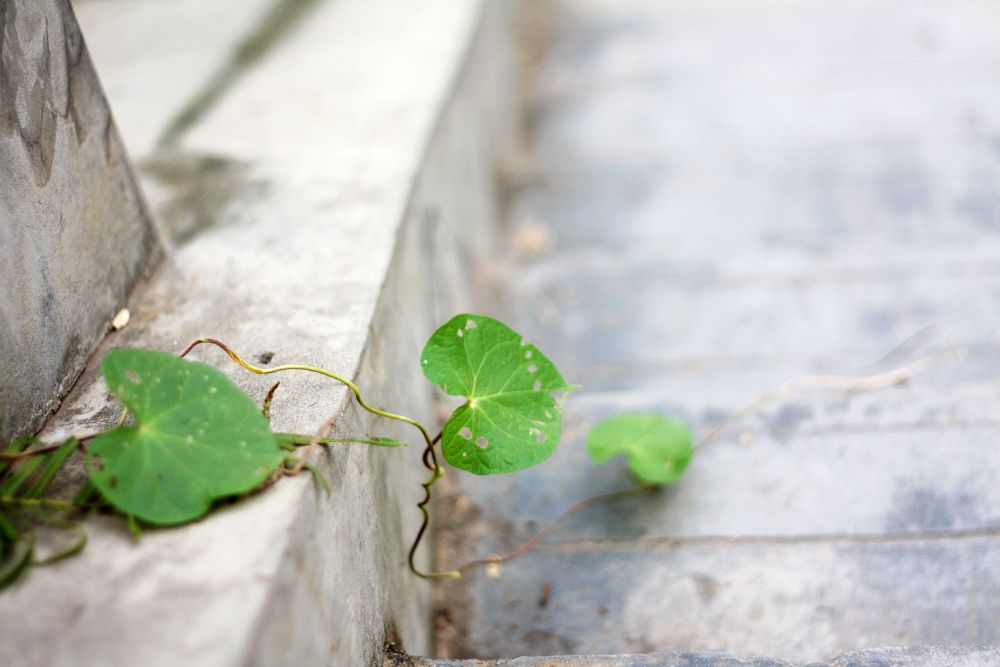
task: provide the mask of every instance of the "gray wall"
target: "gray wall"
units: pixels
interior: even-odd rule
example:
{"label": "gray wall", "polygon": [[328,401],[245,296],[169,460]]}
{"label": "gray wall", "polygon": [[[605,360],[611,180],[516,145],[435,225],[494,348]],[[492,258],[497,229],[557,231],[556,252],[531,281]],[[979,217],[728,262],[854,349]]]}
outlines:
{"label": "gray wall", "polygon": [[159,244],[137,187],[108,107],[71,10],[66,0],[0,0],[0,420],[0,441],[38,428],[79,374],[87,358]]}

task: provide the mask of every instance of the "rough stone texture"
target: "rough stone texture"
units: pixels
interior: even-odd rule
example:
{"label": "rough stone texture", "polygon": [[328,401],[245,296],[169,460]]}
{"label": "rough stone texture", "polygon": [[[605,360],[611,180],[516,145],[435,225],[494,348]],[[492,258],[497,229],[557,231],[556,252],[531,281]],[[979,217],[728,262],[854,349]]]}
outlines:
{"label": "rough stone texture", "polygon": [[[401,0],[331,0],[318,3],[249,67],[170,144],[144,161],[160,165],[157,174],[189,173],[158,181],[157,212],[208,202],[196,217],[207,224],[190,229],[132,307],[133,322],[101,348],[134,345],[174,351],[199,334],[221,337],[251,359],[316,364],[355,378],[371,402],[434,423],[431,386],[420,376],[418,350],[441,314],[472,306],[496,208],[494,162],[509,145],[514,71],[504,13],[498,3],[430,1],[415,9]],[[417,527],[421,449],[414,431],[361,412],[342,388],[322,378],[285,376],[273,407],[275,429],[310,432],[336,410],[336,433],[402,436],[412,444],[406,450],[342,446],[319,460],[333,492],[325,498],[308,478],[287,479],[190,527],[148,531],[140,543],[130,541],[121,522],[110,518],[87,521],[92,541],[82,555],[32,575],[0,598],[0,654],[12,664],[177,665],[378,664],[387,637],[416,653],[430,651],[430,586],[408,573],[405,553]],[[45,436],[92,429],[113,422],[115,410],[96,374],[98,354]],[[235,371],[220,352],[205,349],[194,354],[223,368],[255,397],[262,397],[270,382]],[[430,569],[429,548],[418,559]]]}
{"label": "rough stone texture", "polygon": [[0,3],[0,286],[0,441],[37,430],[80,374],[89,356],[150,259],[158,252],[158,241],[70,6],[65,0],[5,0]]}
{"label": "rough stone texture", "polygon": [[[671,488],[596,505],[572,517],[537,550],[513,562],[441,587],[438,618],[440,656],[494,658],[530,655],[720,649],[737,657],[764,655],[797,663],[827,659],[840,651],[882,646],[1000,644],[1000,549],[998,341],[1000,219],[997,85],[1000,8],[984,0],[939,4],[899,0],[699,2],[579,0],[549,3],[535,26],[545,40],[528,94],[530,156],[512,183],[503,316],[554,359],[569,380],[585,386],[568,400],[564,441],[550,462],[516,475],[453,481],[459,488],[441,511],[450,522],[439,552],[443,565],[512,550],[578,499],[632,485],[623,461],[590,465],[582,444],[591,425],[616,410],[653,409],[684,418],[699,436],[784,381],[812,373],[860,376],[887,371],[930,353],[963,348],[964,354],[894,387],[868,393],[808,389],[763,406],[695,456],[687,476]],[[878,652],[845,658],[841,664],[883,664]],[[952,664],[941,656],[897,664]]]}

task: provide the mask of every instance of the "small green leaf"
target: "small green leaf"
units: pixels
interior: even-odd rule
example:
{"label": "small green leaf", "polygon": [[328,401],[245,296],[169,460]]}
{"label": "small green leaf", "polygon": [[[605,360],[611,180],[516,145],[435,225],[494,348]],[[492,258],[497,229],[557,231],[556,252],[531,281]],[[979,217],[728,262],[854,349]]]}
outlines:
{"label": "small green leaf", "polygon": [[626,454],[631,472],[643,482],[660,485],[675,481],[682,476],[692,456],[693,450],[691,433],[684,424],[677,420],[650,413],[623,413],[611,417],[597,424],[590,432],[587,438],[587,447],[592,460],[599,463],[619,454]]}
{"label": "small green leaf", "polygon": [[568,392],[575,388],[564,380],[554,365],[534,346],[523,342],[522,336],[497,320],[485,316],[461,314],[448,321],[430,337],[420,358],[424,375],[450,395],[466,397],[467,401],[456,409],[444,427],[442,435],[442,449],[445,459],[453,466],[478,474],[490,474],[516,471],[544,461],[553,453],[561,435],[562,405],[552,396],[552,392]]}
{"label": "small green leaf", "polygon": [[184,360],[169,354],[149,350],[121,349],[108,353],[101,364],[109,388],[135,417],[137,424],[118,427],[99,436],[90,445],[87,457],[89,478],[105,498],[123,512],[151,524],[170,525],[192,521],[206,513],[215,499],[252,491],[282,462],[284,455],[254,402],[218,370],[200,363]]}

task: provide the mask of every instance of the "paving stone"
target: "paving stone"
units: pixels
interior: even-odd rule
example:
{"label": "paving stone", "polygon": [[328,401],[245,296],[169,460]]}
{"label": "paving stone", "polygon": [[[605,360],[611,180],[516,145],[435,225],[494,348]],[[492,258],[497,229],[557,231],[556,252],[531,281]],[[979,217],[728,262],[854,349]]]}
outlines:
{"label": "paving stone", "polygon": [[[1000,89],[991,84],[990,65],[998,50],[982,22],[996,21],[996,7],[980,1],[934,10],[894,1],[854,5],[851,12],[825,3],[810,3],[793,10],[781,2],[754,3],[735,10],[713,2],[699,8],[688,5],[669,7],[650,2],[599,5],[598,13],[566,5],[563,33],[574,31],[577,42],[588,41],[586,50],[569,45],[570,57],[552,60],[551,69],[557,73],[582,71],[583,86],[569,85],[571,93],[541,99],[532,113],[534,143],[541,162],[554,165],[586,159],[631,158],[654,155],[699,155],[775,149],[795,150],[838,143],[921,139],[931,126],[937,135],[966,138],[996,132],[995,98]],[[589,78],[589,71],[611,70],[612,76]],[[627,76],[645,67],[644,77]]]}
{"label": "paving stone", "polygon": [[511,302],[521,304],[512,317],[528,339],[564,366],[634,365],[672,363],[716,357],[755,357],[838,360],[845,364],[860,359],[878,359],[928,327],[941,327],[956,344],[995,343],[998,329],[994,314],[1000,307],[1000,276],[966,275],[927,271],[875,281],[828,278],[799,283],[731,276],[706,279],[645,281],[630,278],[625,268],[618,277],[601,282],[561,283],[546,289],[512,290]]}
{"label": "paving stone", "polygon": [[[778,667],[790,667],[787,661],[759,657],[743,659],[735,658],[723,652],[690,652],[660,652],[648,654],[588,655],[529,657],[493,660],[464,660],[430,659],[397,654],[388,658],[385,667]],[[845,652],[828,661],[812,663],[807,667],[887,667],[920,665],[924,667],[991,667],[1000,661],[1000,650],[984,647],[915,647],[911,648],[888,648]]]}
{"label": "paving stone", "polygon": [[735,4],[721,0],[666,5],[656,0],[566,0],[555,3],[557,19],[547,23],[550,39],[533,82],[533,92],[540,97],[571,94],[621,79],[707,73],[714,77],[731,72],[749,72],[773,77],[787,71],[837,73],[851,81],[857,72],[916,63],[980,63],[996,56],[997,44],[993,30],[999,10],[990,0],[967,0],[959,4],[916,3],[905,0],[851,0],[841,3],[808,2],[791,4],[778,0]]}
{"label": "paving stone", "polygon": [[[767,655],[798,663],[828,659],[841,650],[874,646],[935,645],[957,647],[990,643],[1000,631],[1000,576],[1000,542],[994,537],[970,537],[945,540],[824,540],[791,542],[717,539],[644,548],[598,545],[582,548],[547,548],[504,566],[499,579],[473,575],[474,606],[455,618],[462,631],[457,653],[489,656],[612,652],[646,653],[658,650],[722,650],[738,657]],[[490,609],[488,623],[482,617]]]}
{"label": "paving stone", "polygon": [[522,264],[533,273],[565,275],[567,266],[578,272],[641,263],[668,265],[676,272],[732,270],[744,273],[816,272],[926,263],[990,261],[1000,240],[998,220],[1000,153],[991,139],[966,142],[929,141],[871,146],[841,145],[809,151],[728,156],[724,159],[681,157],[591,165],[575,163],[573,171],[529,177],[515,192],[511,213],[512,224],[544,223],[552,234],[552,254]]}

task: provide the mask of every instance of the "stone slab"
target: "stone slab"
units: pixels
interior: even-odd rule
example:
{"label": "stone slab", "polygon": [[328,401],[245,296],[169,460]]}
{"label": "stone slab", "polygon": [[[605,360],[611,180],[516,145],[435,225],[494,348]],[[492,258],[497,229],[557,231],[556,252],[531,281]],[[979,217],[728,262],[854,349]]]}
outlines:
{"label": "stone slab", "polygon": [[[780,660],[759,657],[740,659],[721,652],[659,652],[651,654],[589,655],[531,657],[491,660],[439,660],[399,655],[388,658],[384,667],[781,667],[788,667],[790,663]],[[830,660],[811,664],[807,667],[893,667],[897,666],[918,667],[990,667],[1000,660],[1000,650],[986,647],[916,647],[874,649],[845,652]]]}
{"label": "stone slab", "polygon": [[[579,512],[547,538],[547,543],[630,542],[691,537],[780,536],[807,539],[823,535],[903,535],[919,533],[948,534],[1000,529],[1000,498],[997,488],[1000,465],[993,447],[997,425],[981,428],[938,430],[922,427],[907,431],[846,432],[781,438],[759,434],[744,445],[734,438],[710,445],[696,455],[683,479],[665,490],[602,502]],[[463,537],[479,556],[511,552],[578,500],[635,486],[622,459],[596,467],[589,460],[582,439],[570,437],[560,445],[560,451],[538,469],[522,473],[517,480],[483,480],[465,504],[479,523],[466,527]],[[457,510],[449,518],[462,526],[471,517]]]}
{"label": "stone slab", "polygon": [[[931,137],[921,142],[878,145],[844,144],[806,151],[717,156],[668,156],[651,161],[638,160],[595,164],[575,162],[571,171],[530,175],[515,188],[510,213],[512,225],[543,224],[551,235],[549,253],[520,263],[530,282],[570,275],[598,275],[622,264],[665,276],[726,271],[767,275],[897,271],[919,265],[987,263],[997,253],[996,175],[1000,170],[1000,153],[989,137],[960,142]],[[608,225],[609,220],[628,220],[628,225]]]}
{"label": "stone slab", "polygon": [[476,651],[478,656],[612,652],[645,653],[657,650],[720,650],[739,657],[770,655],[798,664],[828,659],[841,650],[881,646],[934,645],[953,647],[988,644],[998,636],[1000,543],[993,537],[965,537],[945,540],[815,540],[790,543],[764,540],[697,540],[640,549],[598,545],[583,549],[545,548],[504,566],[498,580],[474,574],[474,605],[454,614],[460,654]]}
{"label": "stone slab", "polygon": [[586,161],[656,156],[709,155],[727,159],[733,152],[792,151],[846,143],[920,141],[933,126],[936,136],[966,139],[994,135],[997,124],[994,99],[1000,90],[992,81],[991,68],[997,48],[988,28],[997,20],[996,6],[982,0],[944,7],[887,0],[851,3],[851,10],[816,1],[793,7],[782,1],[745,4],[735,10],[719,2],[666,6],[653,2],[561,4],[563,18],[550,29],[557,45],[543,66],[537,90],[554,90],[556,94],[541,93],[531,115],[538,160],[554,167]]}
{"label": "stone slab", "polygon": [[240,61],[238,50],[257,32],[262,32],[273,18],[267,11],[279,5],[291,6],[309,3],[266,0],[217,0],[207,3],[196,0],[176,0],[169,2],[122,2],[118,0],[75,0],[73,4],[107,95],[112,100],[120,130],[131,155],[142,161],[152,155],[171,124],[205,88],[213,86],[213,78]]}
{"label": "stone slab", "polygon": [[566,281],[548,288],[511,290],[510,304],[532,304],[513,309],[512,318],[528,338],[569,372],[572,367],[571,381],[586,382],[587,367],[618,366],[625,370],[646,368],[646,372],[663,371],[663,367],[727,357],[735,363],[742,359],[793,359],[803,364],[818,361],[831,365],[855,366],[861,360],[877,361],[929,327],[939,327],[953,344],[996,344],[997,326],[992,314],[1000,307],[1000,276],[938,272],[929,267],[922,271],[871,281],[822,277],[814,281],[752,279],[734,274],[705,279],[648,281],[630,276],[627,267],[600,283]]}
{"label": "stone slab", "polygon": [[666,6],[656,0],[565,0],[555,3],[560,20],[546,22],[548,41],[534,76],[533,94],[540,98],[563,96],[594,90],[604,82],[689,75],[751,74],[768,77],[819,71],[829,77],[850,81],[859,73],[917,63],[934,66],[938,60],[948,64],[982,63],[996,55],[996,41],[991,27],[997,19],[997,7],[987,0],[968,1],[948,6],[904,0],[849,0],[836,6],[823,2],[788,3],[784,0],[765,0],[733,6],[724,0]]}

